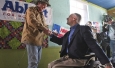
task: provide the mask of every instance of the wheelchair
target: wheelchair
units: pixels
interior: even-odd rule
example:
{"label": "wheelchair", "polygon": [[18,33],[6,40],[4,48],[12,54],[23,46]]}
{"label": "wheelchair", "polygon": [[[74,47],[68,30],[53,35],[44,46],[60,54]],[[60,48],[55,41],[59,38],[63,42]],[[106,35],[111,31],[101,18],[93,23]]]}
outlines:
{"label": "wheelchair", "polygon": [[87,55],[85,55],[86,59],[87,57],[88,59],[84,66],[78,67],[72,67],[75,68],[105,68],[97,59],[96,61],[95,53],[91,53]]}

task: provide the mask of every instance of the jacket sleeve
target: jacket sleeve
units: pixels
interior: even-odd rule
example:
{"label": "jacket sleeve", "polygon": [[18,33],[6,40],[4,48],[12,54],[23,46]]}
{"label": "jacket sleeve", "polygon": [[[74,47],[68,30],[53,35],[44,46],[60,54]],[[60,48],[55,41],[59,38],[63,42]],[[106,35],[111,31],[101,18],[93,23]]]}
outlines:
{"label": "jacket sleeve", "polygon": [[53,35],[50,37],[50,41],[51,41],[59,45],[62,45],[63,39],[63,37],[59,38]]}
{"label": "jacket sleeve", "polygon": [[41,29],[42,30],[46,29],[46,25],[43,25],[43,23],[39,21],[36,17],[35,13],[33,12],[32,8],[28,8],[26,12],[26,21],[29,25],[29,27],[31,27],[35,29],[36,30]]}
{"label": "jacket sleeve", "polygon": [[104,52],[97,43],[96,41],[93,37],[92,33],[90,32],[92,32],[90,28],[91,27],[86,26],[84,29],[81,29],[85,31],[81,31],[84,33],[82,34],[85,41],[89,48],[95,53],[99,60],[102,64],[105,64],[110,62],[108,58],[107,57]]}

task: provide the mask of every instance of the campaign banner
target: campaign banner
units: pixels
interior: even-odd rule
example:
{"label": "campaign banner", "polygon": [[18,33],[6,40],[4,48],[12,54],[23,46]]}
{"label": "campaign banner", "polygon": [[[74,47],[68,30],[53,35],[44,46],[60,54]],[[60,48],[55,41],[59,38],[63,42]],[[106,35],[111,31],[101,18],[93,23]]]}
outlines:
{"label": "campaign banner", "polygon": [[33,4],[29,3],[20,1],[10,0],[4,1],[6,0],[0,0],[0,19],[2,20],[15,21],[24,22],[25,20],[25,13],[28,7],[32,6],[36,6]]}
{"label": "campaign banner", "polygon": [[45,20],[47,25],[52,25],[52,18],[53,20],[52,15],[53,17],[52,12],[52,8],[51,7],[47,7],[43,10],[43,14],[45,18]]}
{"label": "campaign banner", "polygon": [[[25,2],[21,1],[11,0],[0,0],[0,19],[2,20],[15,21],[21,22],[25,22],[25,13],[28,7],[35,6],[35,4]],[[43,13],[45,16],[46,23],[47,25],[51,25],[52,21],[52,9],[50,8],[46,8],[43,12]]]}
{"label": "campaign banner", "polygon": [[69,31],[69,30],[59,25],[55,24],[53,24],[53,26],[52,31],[58,33],[58,36],[57,37],[61,38],[62,37],[66,34],[65,33]]}

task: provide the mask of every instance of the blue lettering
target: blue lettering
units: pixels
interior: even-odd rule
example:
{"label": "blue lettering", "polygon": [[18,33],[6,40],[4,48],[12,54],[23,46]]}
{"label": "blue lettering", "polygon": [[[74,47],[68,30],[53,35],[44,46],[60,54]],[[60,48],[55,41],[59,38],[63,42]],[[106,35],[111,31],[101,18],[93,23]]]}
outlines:
{"label": "blue lettering", "polygon": [[6,11],[4,10],[7,10],[7,8],[11,9],[13,12],[24,13],[25,13],[28,7],[28,4],[24,4],[24,7],[19,5],[19,2],[15,2],[15,7],[14,9],[12,1],[5,1],[5,3],[2,9],[2,10]]}
{"label": "blue lettering", "polygon": [[28,7],[28,4],[23,4],[25,5],[25,9],[24,13],[25,13]]}
{"label": "blue lettering", "polygon": [[16,3],[15,10],[16,11],[20,13],[23,13],[24,9],[22,6],[19,6],[19,2],[14,2]]}
{"label": "blue lettering", "polygon": [[3,6],[2,10],[7,10],[5,9],[10,8],[13,12],[14,10],[13,5],[11,1],[6,1],[4,6]]}
{"label": "blue lettering", "polygon": [[49,17],[47,15],[48,11],[46,9],[44,10],[43,11],[43,12],[46,18]]}

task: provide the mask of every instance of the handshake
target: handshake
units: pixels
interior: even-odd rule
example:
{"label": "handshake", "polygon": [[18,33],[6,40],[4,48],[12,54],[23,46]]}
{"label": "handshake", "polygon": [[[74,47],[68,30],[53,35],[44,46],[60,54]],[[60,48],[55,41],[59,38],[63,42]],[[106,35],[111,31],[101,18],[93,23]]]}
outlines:
{"label": "handshake", "polygon": [[44,32],[45,34],[51,36],[49,35],[53,35],[57,36],[59,34],[56,32],[54,32],[48,29],[44,30]]}

